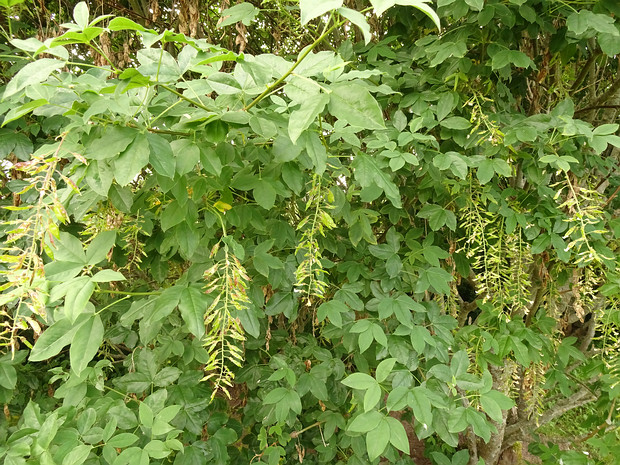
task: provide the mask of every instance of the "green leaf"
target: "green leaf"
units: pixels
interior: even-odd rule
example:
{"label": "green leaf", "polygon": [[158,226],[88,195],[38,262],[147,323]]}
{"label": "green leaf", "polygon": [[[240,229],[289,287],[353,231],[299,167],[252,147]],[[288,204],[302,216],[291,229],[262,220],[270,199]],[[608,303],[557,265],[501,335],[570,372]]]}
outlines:
{"label": "green leaf", "polygon": [[302,26],[309,22],[309,21],[322,15],[330,11],[338,8],[342,6],[344,0],[300,0],[301,20]]}
{"label": "green leaf", "polygon": [[25,115],[28,114],[36,109],[49,103],[47,99],[38,99],[26,103],[16,108],[11,109],[5,116],[1,125],[4,126],[10,122],[16,120]]}
{"label": "green leaf", "polygon": [[438,292],[445,295],[449,295],[451,291],[448,283],[453,280],[453,276],[445,270],[441,268],[437,267],[431,267],[426,270],[426,277],[431,286]]}
{"label": "green leaf", "polygon": [[453,92],[446,92],[441,95],[437,104],[437,120],[441,121],[456,107],[459,98],[458,95]]}
{"label": "green leaf", "polygon": [[167,422],[171,422],[177,415],[181,409],[181,405],[169,405],[161,410],[161,411],[157,413],[156,418],[161,421]]}
{"label": "green leaf", "polygon": [[273,246],[274,240],[269,240],[259,244],[254,251],[254,256],[253,260],[254,266],[259,273],[268,278],[270,269],[280,269],[284,267],[283,263],[278,258],[266,252]]}
{"label": "green leaf", "polygon": [[493,177],[495,173],[492,159],[484,159],[480,164],[477,169],[477,177],[481,185],[483,185],[489,182]]}
{"label": "green leaf", "polygon": [[460,130],[464,130],[470,128],[471,124],[468,120],[462,117],[457,116],[453,116],[440,121],[440,125],[448,129]]}
{"label": "green leaf", "polygon": [[405,386],[398,386],[390,392],[386,401],[386,407],[388,411],[399,411],[404,409],[408,405],[408,401],[409,389]]}
{"label": "green leaf", "polygon": [[379,424],[383,419],[383,415],[375,410],[363,413],[353,418],[349,424],[347,428],[348,431],[360,433],[365,433],[374,430]]}
{"label": "green leaf", "polygon": [[484,410],[491,419],[497,422],[501,422],[503,419],[503,415],[502,410],[497,403],[493,398],[487,395],[488,393],[484,394],[481,394],[480,398],[480,402]]}
{"label": "green leaf", "polygon": [[620,54],[620,41],[617,36],[612,34],[606,33],[602,33],[597,36],[597,39],[603,53],[610,57]]}
{"label": "green leaf", "polygon": [[222,164],[217,152],[217,151],[210,147],[202,147],[200,150],[200,162],[203,168],[208,172],[216,176],[220,175],[222,171]]}
{"label": "green leaf", "polygon": [[119,185],[123,186],[127,185],[137,177],[141,171],[149,162],[150,148],[145,134],[137,134],[135,138],[123,153],[119,157],[114,160],[115,174],[115,178]]}
{"label": "green leaf", "polygon": [[26,88],[47,80],[50,75],[55,71],[65,66],[67,62],[49,58],[42,58],[26,65],[10,80],[5,89],[3,95],[3,99],[6,99]]}
{"label": "green leaf", "polygon": [[301,134],[315,121],[317,117],[323,110],[330,98],[327,94],[320,93],[311,97],[302,104],[299,109],[292,111],[289,118],[288,127],[289,136],[292,142],[295,143]]}
{"label": "green leaf", "polygon": [[261,332],[260,327],[260,322],[257,313],[259,312],[252,306],[243,306],[243,308],[238,311],[237,315],[243,328],[245,333],[255,338],[259,337]]}
{"label": "green leaf", "polygon": [[218,73],[211,74],[207,80],[208,84],[212,87],[215,92],[222,95],[233,95],[238,94],[242,92],[241,86],[237,80],[231,75],[227,73]]}
{"label": "green leaf", "polygon": [[485,421],[485,419],[481,413],[476,411],[469,407],[466,411],[466,416],[468,423],[472,426],[474,433],[488,443],[489,442],[492,431],[496,429],[492,427]]}
{"label": "green leaf", "polygon": [[92,282],[103,282],[122,281],[126,280],[122,273],[110,269],[106,269],[100,271],[94,275],[91,279]]}
{"label": "green leaf", "polygon": [[377,380],[367,374],[363,373],[354,373],[349,376],[340,382],[344,385],[355,389],[366,390],[373,386],[377,385]]}
{"label": "green leaf", "polygon": [[389,426],[390,430],[390,442],[394,447],[408,455],[410,454],[409,441],[406,431],[402,423],[398,419],[391,417],[386,417],[386,420]]}
{"label": "green leaf", "polygon": [[360,29],[364,37],[365,44],[367,45],[372,40],[372,36],[370,26],[367,21],[365,16],[359,12],[345,7],[337,8],[337,12],[356,26]]}
{"label": "green leaf", "polygon": [[171,147],[175,157],[176,163],[176,173],[182,176],[194,170],[200,161],[200,149],[192,140],[186,139],[180,139],[172,142]]}
{"label": "green leaf", "polygon": [[373,323],[370,328],[372,331],[372,335],[374,339],[375,340],[384,347],[388,348],[387,336],[386,336],[383,328],[379,325],[375,323]]}
{"label": "green leaf", "polygon": [[149,161],[156,172],[169,178],[174,178],[176,166],[176,160],[170,144],[166,139],[156,134],[148,133],[147,138],[150,149]]}
{"label": "green leaf", "polygon": [[71,340],[70,354],[71,369],[79,376],[89,363],[96,355],[103,341],[104,327],[99,315],[93,315],[80,326]]}
{"label": "green leaf", "polygon": [[121,17],[115,17],[109,22],[108,28],[112,31],[130,30],[141,31],[146,31],[146,29],[141,25],[127,18]]}
{"label": "green leaf", "polygon": [[294,145],[290,138],[283,135],[279,135],[281,136],[276,137],[273,143],[273,149],[274,161],[278,163],[288,162],[297,159],[302,150],[302,144]]}
{"label": "green leaf", "polygon": [[315,172],[320,175],[321,175],[326,171],[328,155],[325,145],[324,145],[316,132],[305,132],[300,139],[300,143],[305,142],[304,146],[308,155],[312,161],[315,168]]}
{"label": "green leaf", "polygon": [[386,418],[382,418],[376,428],[368,432],[366,436],[367,452],[371,461],[372,461],[379,457],[385,450],[390,440],[391,432],[390,425]]}
{"label": "green leaf", "polygon": [[432,424],[433,418],[431,410],[431,405],[426,388],[417,386],[410,390],[408,397],[408,404],[413,411],[414,417],[417,421],[429,427]]}
{"label": "green leaf", "polygon": [[135,435],[131,433],[119,433],[108,440],[107,443],[109,445],[116,448],[125,448],[130,446],[137,442],[139,438]]}
{"label": "green leaf", "polygon": [[529,355],[527,348],[519,338],[515,336],[510,336],[511,345],[516,359],[520,364],[524,366],[528,366],[532,361]]}
{"label": "green leaf", "polygon": [[515,50],[502,50],[493,55],[491,65],[493,70],[503,68],[509,65],[522,68],[526,68],[528,67],[535,68],[534,62],[523,52]]}
{"label": "green leaf", "polygon": [[188,287],[183,290],[181,294],[178,306],[182,316],[190,332],[199,339],[203,337],[205,333],[205,325],[204,320],[206,311],[209,305],[209,298],[201,291],[194,287]]}
{"label": "green leaf", "polygon": [[303,104],[308,98],[318,95],[321,91],[321,88],[313,81],[302,78],[298,76],[292,76],[287,82],[283,89],[288,97],[295,103],[299,103]]}
{"label": "green leaf", "polygon": [[393,358],[388,358],[379,363],[376,370],[375,376],[376,380],[380,383],[384,381],[388,376],[391,372],[397,359]]}
{"label": "green leaf", "polygon": [[361,152],[359,152],[355,157],[351,165],[353,168],[356,179],[362,187],[369,187],[374,185],[380,188],[384,191],[386,196],[396,208],[401,208],[402,204],[399,191],[397,187],[391,179],[389,175],[382,171],[377,164],[375,159]]}
{"label": "green leaf", "polygon": [[84,463],[88,457],[93,447],[89,445],[81,444],[80,445],[74,446],[68,454],[64,457],[62,461],[62,465],[80,465]]}
{"label": "green leaf", "polygon": [[58,412],[54,412],[47,417],[41,426],[37,436],[36,441],[37,446],[42,448],[47,449],[56,435],[61,424],[58,419]]}
{"label": "green leaf", "polygon": [[481,11],[484,6],[484,0],[465,0],[468,6],[469,5],[473,11]]}
{"label": "green leaf", "polygon": [[4,362],[0,362],[0,385],[6,389],[12,390],[15,388],[17,380],[17,374],[16,370],[13,366],[8,363]]}
{"label": "green leaf", "polygon": [[148,453],[149,457],[156,459],[162,459],[168,456],[172,451],[167,447],[163,441],[157,440],[152,440],[144,446],[144,451]]}
{"label": "green leaf", "polygon": [[164,209],[160,219],[161,227],[162,231],[166,231],[172,227],[184,221],[187,215],[187,209],[180,206],[177,200],[174,200]]}
{"label": "green leaf", "polygon": [[77,4],[74,8],[73,13],[73,18],[75,22],[80,28],[84,29],[88,26],[89,22],[89,11],[86,2],[82,1]]}
{"label": "green leaf", "polygon": [[266,404],[276,404],[275,408],[277,421],[284,422],[288,415],[289,411],[292,411],[297,414],[301,413],[301,400],[296,392],[290,389],[282,388],[276,388],[265,396],[263,403]]}
{"label": "green leaf", "polygon": [[170,385],[176,381],[180,376],[183,372],[179,369],[175,367],[165,367],[157,373],[153,379],[153,385],[160,387],[166,387]]}
{"label": "green leaf", "polygon": [[107,256],[111,249],[114,245],[116,240],[116,231],[101,231],[90,243],[87,248],[85,257],[88,265],[96,265],[107,258]]}
{"label": "green leaf", "polygon": [[196,251],[198,247],[200,239],[200,235],[194,226],[185,221],[180,223],[175,229],[174,231],[179,247],[179,251],[183,258],[190,259]]}
{"label": "green leaf", "polygon": [[154,419],[154,413],[151,407],[145,402],[139,402],[139,419],[141,424],[148,428],[152,428]]}
{"label": "green leaf", "polygon": [[395,0],[371,0],[371,3],[375,12],[376,16],[381,16],[386,10],[390,8],[396,4]]}
{"label": "green leaf", "polygon": [[56,260],[68,262],[87,264],[85,254],[83,250],[81,241],[71,234],[64,232],[60,232],[60,241],[55,241],[56,248],[53,251],[55,261]]}
{"label": "green leaf", "polygon": [[276,193],[275,189],[270,181],[262,179],[257,182],[256,186],[253,190],[254,198],[258,204],[264,209],[269,210],[273,208],[275,204],[276,197]]}
{"label": "green leaf", "polygon": [[381,109],[378,103],[366,88],[359,84],[347,82],[331,84],[330,88],[332,92],[330,93],[329,110],[331,114],[340,120],[360,129],[384,129],[385,126]]}
{"label": "green leaf", "polygon": [[49,326],[36,341],[29,358],[31,362],[41,361],[52,357],[58,354],[65,346],[69,344],[78,328],[78,326],[73,324],[66,318],[58,321]]}
{"label": "green leaf", "polygon": [[454,231],[456,228],[456,215],[451,211],[445,209],[438,205],[430,204],[426,204],[420,211],[418,214],[419,217],[428,219],[430,227],[434,232],[440,229],[445,225]]}
{"label": "green leaf", "polygon": [[327,316],[332,324],[338,327],[342,327],[342,313],[348,313],[349,309],[344,303],[338,300],[331,300],[322,304],[321,304],[317,310],[317,318],[319,322],[322,322]]}
{"label": "green leaf", "polygon": [[154,81],[161,82],[170,82],[175,81],[181,76],[181,71],[176,60],[169,52],[160,48],[144,48],[137,51],[136,56],[141,65],[136,70],[143,76],[150,78]]}
{"label": "green leaf", "polygon": [[134,141],[138,133],[135,129],[119,126],[113,126],[109,128],[106,128],[101,137],[93,140],[86,146],[84,156],[88,159],[103,160],[115,157],[126,150],[129,145]]}
{"label": "green leaf", "polygon": [[[434,10],[426,4],[431,2],[431,0],[395,0],[395,4],[407,6],[411,6],[421,11],[425,14],[432,19],[438,30],[441,30],[440,19]],[[475,0],[481,3],[485,0]],[[374,2],[370,1],[374,6]]]}
{"label": "green leaf", "polygon": [[77,319],[85,310],[90,298],[94,291],[95,286],[92,280],[88,277],[84,276],[75,282],[75,286],[69,288],[65,297],[64,313],[71,323],[75,322]]}
{"label": "green leaf", "polygon": [[50,281],[64,281],[72,279],[80,273],[85,265],[81,262],[77,263],[73,262],[57,261],[53,261],[44,266],[46,278]]}
{"label": "green leaf", "polygon": [[511,177],[512,175],[512,169],[510,165],[504,160],[502,159],[497,158],[493,159],[493,170],[497,173],[503,176],[507,177]]}
{"label": "green leaf", "polygon": [[519,6],[519,14],[530,23],[536,23],[538,18],[538,16],[535,10],[530,6],[526,4],[524,4]]}
{"label": "green leaf", "polygon": [[483,395],[488,399],[492,399],[502,410],[508,410],[514,407],[515,403],[512,399],[503,393],[495,390],[491,390]]}
{"label": "green leaf", "polygon": [[430,264],[435,267],[440,267],[440,260],[445,259],[449,257],[449,253],[439,247],[432,245],[424,245],[423,251],[423,255],[426,261]]}
{"label": "green leaf", "polygon": [[457,377],[467,372],[469,368],[469,358],[466,350],[460,350],[453,355],[450,364],[450,369],[453,377]]}
{"label": "green leaf", "polygon": [[368,329],[360,333],[358,340],[358,345],[360,349],[360,353],[364,353],[371,345],[374,339],[372,326],[369,326]]}
{"label": "green leaf", "polygon": [[375,408],[379,402],[381,398],[382,393],[381,388],[378,384],[373,384],[375,385],[370,386],[366,392],[364,396],[363,407],[365,412],[367,412]]}
{"label": "green leaf", "polygon": [[254,20],[260,11],[260,10],[250,3],[242,2],[222,11],[221,18],[216,27],[220,28],[240,22],[247,26]]}
{"label": "green leaf", "polygon": [[281,401],[285,397],[288,392],[287,388],[279,387],[269,391],[263,400],[263,403],[267,405],[271,404],[275,404]]}
{"label": "green leaf", "polygon": [[430,453],[431,456],[437,465],[452,465],[452,463],[450,459],[444,454],[440,452],[435,451]]}
{"label": "green leaf", "polygon": [[129,447],[121,452],[113,463],[113,465],[149,465],[150,461],[149,460],[148,452],[139,447]]}

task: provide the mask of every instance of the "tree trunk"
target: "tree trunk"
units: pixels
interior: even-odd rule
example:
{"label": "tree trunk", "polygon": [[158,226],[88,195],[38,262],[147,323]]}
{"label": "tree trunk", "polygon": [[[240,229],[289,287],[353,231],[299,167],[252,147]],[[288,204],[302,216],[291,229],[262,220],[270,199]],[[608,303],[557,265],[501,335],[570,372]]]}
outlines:
{"label": "tree trunk", "polygon": [[[477,445],[477,453],[478,459],[483,459],[486,465],[496,465],[503,450],[504,439],[508,415],[508,411],[504,411],[501,423],[493,422],[497,429],[496,433],[492,434],[490,440],[486,443],[479,438]],[[510,387],[512,383],[512,377],[517,365],[514,361],[506,360],[505,366],[499,367],[489,365],[489,370],[493,378],[493,389],[510,396]]]}

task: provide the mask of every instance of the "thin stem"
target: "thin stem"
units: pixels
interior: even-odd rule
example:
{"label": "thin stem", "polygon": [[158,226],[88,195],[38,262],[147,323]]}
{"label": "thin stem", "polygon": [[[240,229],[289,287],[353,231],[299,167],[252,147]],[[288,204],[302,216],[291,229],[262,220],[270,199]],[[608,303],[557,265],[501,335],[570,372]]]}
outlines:
{"label": "thin stem", "polygon": [[13,59],[29,60],[33,58],[29,56],[27,56],[27,57],[15,55],[6,55],[2,54],[1,53],[0,58]]}
{"label": "thin stem", "polygon": [[211,109],[210,109],[201,103],[187,97],[170,87],[163,84],[159,84],[159,86],[163,88],[177,96],[193,105],[198,107],[206,111],[211,112]]}
{"label": "thin stem", "polygon": [[116,73],[116,71],[106,67],[94,65],[92,64],[81,62],[77,62],[67,61],[66,64],[69,65],[81,67],[98,69],[107,71],[111,73]]}
{"label": "thin stem", "polygon": [[11,13],[11,8],[7,6],[5,14],[6,14],[7,21],[8,25],[9,38],[12,38],[13,36],[12,30]]}
{"label": "thin stem", "polygon": [[160,291],[142,292],[125,291],[115,290],[109,290],[99,289],[101,290],[96,290],[94,291],[98,293],[111,294],[118,294],[128,296],[143,296],[160,295],[161,293]]}
{"label": "thin stem", "polygon": [[246,111],[253,107],[274,90],[278,88],[281,83],[291,74],[314,48],[334,30],[346,21],[340,21],[334,23],[330,28],[324,29],[323,33],[299,56],[297,60],[287,72],[277,80],[262,93],[257,97],[248,105],[243,109]]}
{"label": "thin stem", "polygon": [[290,435],[291,438],[295,438],[297,437],[304,432],[313,428],[317,426],[321,425],[322,421],[318,421],[298,431],[293,431]]}
{"label": "thin stem", "polygon": [[148,123],[147,128],[151,128],[154,123],[166,113],[171,110],[175,106],[181,102],[181,100],[177,100],[172,104],[165,109],[152,120]]}
{"label": "thin stem", "polygon": [[89,42],[87,45],[89,46],[103,57],[109,64],[114,71],[115,74],[120,74],[121,70],[117,68],[104,52],[95,44]]}
{"label": "thin stem", "polygon": [[130,295],[126,295],[120,299],[115,301],[104,307],[100,310],[95,313],[95,314],[99,314],[101,313],[105,310],[117,304],[118,303],[131,297]]}

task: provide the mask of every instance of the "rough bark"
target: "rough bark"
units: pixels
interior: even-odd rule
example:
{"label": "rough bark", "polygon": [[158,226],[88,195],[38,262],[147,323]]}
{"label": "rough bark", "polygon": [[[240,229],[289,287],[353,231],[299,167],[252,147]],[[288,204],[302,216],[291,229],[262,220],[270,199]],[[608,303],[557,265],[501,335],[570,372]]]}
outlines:
{"label": "rough bark", "polygon": [[[569,411],[591,402],[597,398],[588,388],[584,387],[577,391],[571,396],[560,401],[551,408],[543,413],[540,417],[527,419],[505,427],[504,435],[500,453],[513,446],[515,443],[529,439],[532,431],[536,429],[538,426],[546,424],[559,417]],[[486,462],[492,464],[497,462]]]}
{"label": "rough bark", "polygon": [[[493,465],[497,464],[503,449],[508,411],[504,411],[502,421],[493,423],[497,429],[496,433],[492,434],[488,443],[484,443],[482,440],[478,440],[477,449],[478,458],[483,458],[486,465]],[[507,361],[503,367],[489,366],[489,370],[493,378],[493,388],[509,396],[513,373],[517,365],[513,362]]]}

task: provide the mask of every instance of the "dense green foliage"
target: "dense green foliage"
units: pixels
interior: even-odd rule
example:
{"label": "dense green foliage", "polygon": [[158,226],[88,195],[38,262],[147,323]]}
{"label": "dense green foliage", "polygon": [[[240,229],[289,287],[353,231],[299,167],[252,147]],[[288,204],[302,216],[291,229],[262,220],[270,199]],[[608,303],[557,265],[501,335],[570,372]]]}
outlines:
{"label": "dense green foliage", "polygon": [[[3,354],[0,360],[0,396],[6,416],[0,423],[0,458],[5,464],[80,465],[347,463],[422,463],[421,450],[437,465],[495,464],[525,443],[547,463],[610,463],[619,453],[620,362],[617,355],[620,283],[616,255],[620,236],[617,117],[620,106],[620,9],[614,0],[591,3],[542,0],[440,0],[432,7],[420,0],[322,1],[240,3],[221,13],[186,0],[177,11],[193,13],[171,30],[160,30],[143,14],[111,17],[94,5],[57,3],[59,11],[32,9],[23,0],[1,0],[8,39],[3,46],[2,157],[0,300]],[[573,450],[565,451],[537,436],[536,429],[583,405],[588,415]],[[42,32],[44,19],[67,22],[48,38]],[[162,20],[172,26],[175,10],[162,1]]]}

